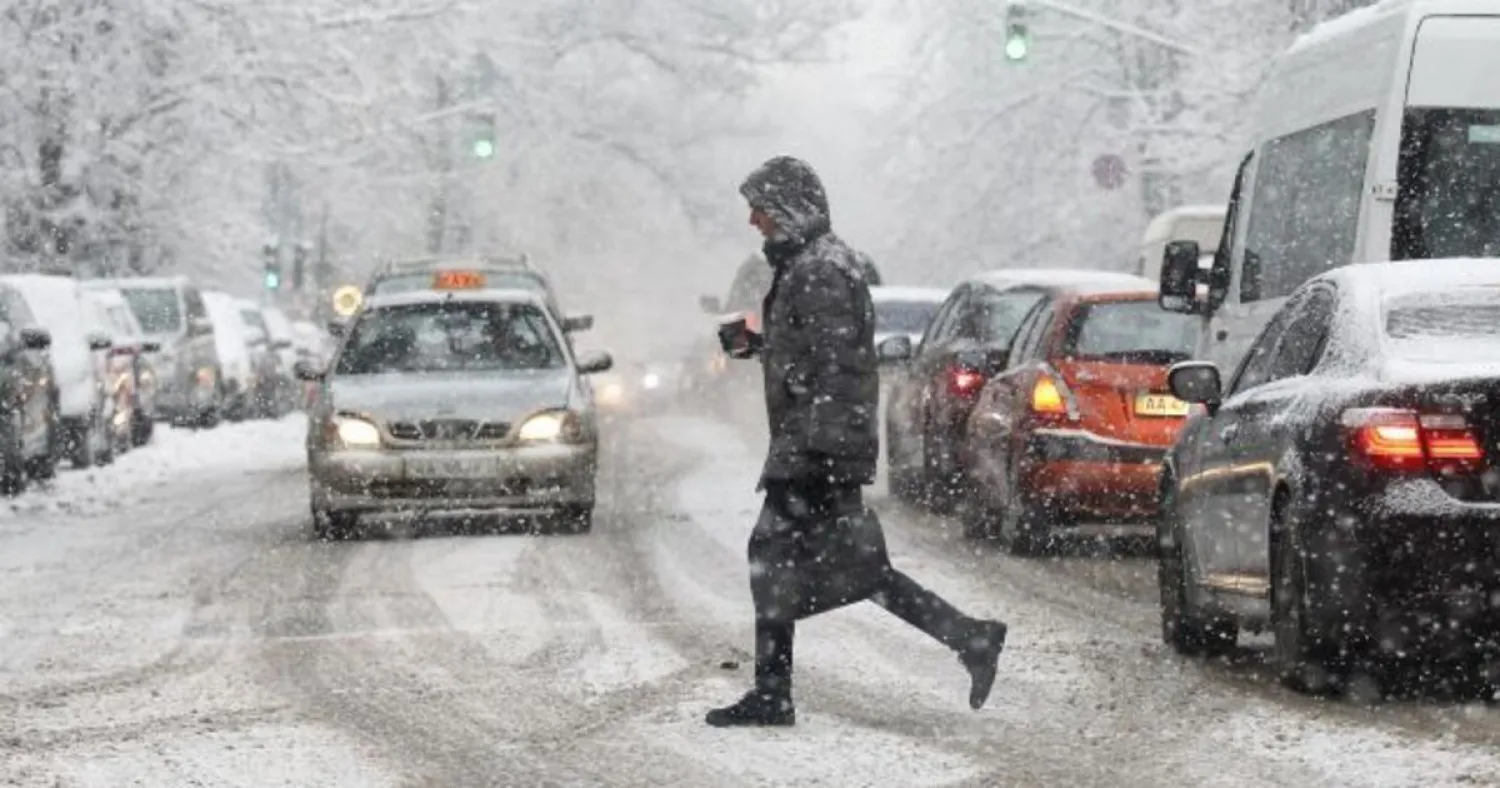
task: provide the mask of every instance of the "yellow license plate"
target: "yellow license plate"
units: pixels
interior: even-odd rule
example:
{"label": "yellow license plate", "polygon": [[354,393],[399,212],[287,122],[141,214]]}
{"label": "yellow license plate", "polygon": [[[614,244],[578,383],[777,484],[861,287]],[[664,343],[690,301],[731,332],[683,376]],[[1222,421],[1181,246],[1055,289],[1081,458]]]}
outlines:
{"label": "yellow license plate", "polygon": [[1136,397],[1134,405],[1134,412],[1138,415],[1156,417],[1184,417],[1188,415],[1191,407],[1188,403],[1166,394],[1141,394]]}

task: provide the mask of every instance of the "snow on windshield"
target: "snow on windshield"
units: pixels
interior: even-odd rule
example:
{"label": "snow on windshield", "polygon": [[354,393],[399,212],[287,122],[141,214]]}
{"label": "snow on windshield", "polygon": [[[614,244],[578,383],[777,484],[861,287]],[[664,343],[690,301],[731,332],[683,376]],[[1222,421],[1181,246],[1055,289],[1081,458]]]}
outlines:
{"label": "snow on windshield", "polygon": [[182,316],[177,291],[170,288],[145,288],[127,287],[120,290],[134,313],[143,330],[149,334],[161,334],[174,332],[182,329]]}

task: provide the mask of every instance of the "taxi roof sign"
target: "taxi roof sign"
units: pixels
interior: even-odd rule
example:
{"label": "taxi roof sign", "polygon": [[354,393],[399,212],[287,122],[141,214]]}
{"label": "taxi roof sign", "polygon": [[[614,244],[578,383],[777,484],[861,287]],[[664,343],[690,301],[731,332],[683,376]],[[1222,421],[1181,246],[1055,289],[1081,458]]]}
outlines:
{"label": "taxi roof sign", "polygon": [[472,270],[440,270],[434,274],[433,283],[433,289],[440,290],[464,290],[485,289],[485,278],[482,273]]}

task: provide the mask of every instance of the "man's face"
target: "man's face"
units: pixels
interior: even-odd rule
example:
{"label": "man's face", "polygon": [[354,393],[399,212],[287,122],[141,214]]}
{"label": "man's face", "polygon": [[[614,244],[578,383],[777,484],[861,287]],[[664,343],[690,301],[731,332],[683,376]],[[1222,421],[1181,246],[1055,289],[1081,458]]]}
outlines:
{"label": "man's face", "polygon": [[768,214],[761,210],[752,206],[750,212],[749,223],[756,228],[766,239],[770,239],[775,235],[777,228],[775,222]]}

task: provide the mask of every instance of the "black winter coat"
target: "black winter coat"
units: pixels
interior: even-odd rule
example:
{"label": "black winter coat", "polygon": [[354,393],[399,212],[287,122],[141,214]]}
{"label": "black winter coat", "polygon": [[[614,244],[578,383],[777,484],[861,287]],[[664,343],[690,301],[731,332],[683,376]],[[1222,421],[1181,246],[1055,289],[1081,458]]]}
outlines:
{"label": "black winter coat", "polygon": [[766,243],[764,251],[774,273],[772,286],[763,304],[761,357],[770,438],[761,481],[819,480],[844,486],[873,483],[879,450],[878,419],[879,376],[874,341],[874,308],[859,256],[832,232],[826,196],[815,171],[799,160],[783,156],[769,161],[750,175],[740,190],[750,204],[776,219],[779,235]]}

